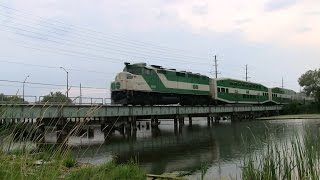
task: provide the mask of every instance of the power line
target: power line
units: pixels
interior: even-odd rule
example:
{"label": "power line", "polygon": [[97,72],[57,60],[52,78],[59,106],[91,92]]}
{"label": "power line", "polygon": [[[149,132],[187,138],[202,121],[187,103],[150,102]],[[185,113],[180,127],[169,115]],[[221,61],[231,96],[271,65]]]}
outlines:
{"label": "power line", "polygon": [[[26,18],[32,19],[38,21],[40,19],[44,19],[47,24],[51,24],[56,27],[59,27],[58,23],[59,24],[64,25],[63,28],[73,29],[70,27],[74,27],[76,30],[80,30],[83,29],[86,33],[84,34],[89,35],[91,35],[91,33],[99,34],[99,36],[103,35],[103,37],[107,38],[112,39],[111,37],[115,38],[122,39],[122,37],[116,35],[112,35],[112,34],[108,36],[105,32],[99,32],[94,30],[88,29],[84,29],[83,27],[77,26],[71,24],[67,24],[63,22],[55,20],[49,20],[45,18],[31,14],[32,13],[25,12],[11,8],[7,6],[3,5],[0,4],[1,7],[8,9],[12,11],[17,12],[24,14],[27,14],[28,16],[32,16],[33,18],[32,18],[28,17]],[[157,50],[161,49],[165,51],[166,52],[170,51],[175,52],[180,52],[184,54],[189,53],[195,53],[195,51],[191,51],[178,49],[170,48],[149,43],[133,40],[122,40],[129,43],[134,44],[141,46],[146,47],[146,45],[151,46],[157,49]],[[35,19],[34,17],[37,17],[39,19]],[[54,22],[55,22],[55,24],[51,23]],[[196,53],[200,53],[202,52],[198,52]],[[21,17],[21,15],[18,16]]]}
{"label": "power line", "polygon": [[[94,44],[86,43],[91,41],[86,40],[85,42],[81,41],[77,41],[59,37],[32,31],[7,25],[1,24],[1,26],[14,30],[19,31],[17,32],[7,31],[23,36],[34,39],[40,40],[47,41],[61,45],[62,44],[69,46],[77,47],[83,49],[96,51],[105,53],[106,52],[117,54],[124,53],[128,55],[136,54],[134,56],[138,58],[143,58],[150,57],[148,58],[162,59],[160,60],[166,59],[172,61],[173,61],[171,57],[170,56],[166,56],[162,53],[160,57],[158,56],[150,55],[148,55],[152,53],[148,52],[145,52],[149,54],[143,54],[136,52],[138,51],[133,51],[123,50],[123,49],[127,49],[127,47],[121,47],[122,49],[116,49],[112,47],[105,47]],[[181,60],[179,60],[179,62],[181,62],[196,63],[194,62],[182,60],[181,59],[181,58],[186,59],[183,57],[173,57]],[[38,30],[42,30],[40,29],[28,26],[31,28],[37,29]],[[200,61],[200,64],[209,64],[207,63],[201,63]],[[20,33],[23,32],[25,33]]]}
{"label": "power line", "polygon": [[[12,64],[16,64],[25,66],[29,66],[41,68],[55,69],[59,69],[59,67],[57,66],[52,66],[40,65],[27,63],[19,62],[5,61],[7,60],[0,60],[0,62],[2,62]],[[84,72],[94,73],[105,74],[115,74],[117,73],[104,72],[92,70],[77,69],[73,68],[69,68],[67,69],[71,71]],[[1,59],[1,56],[0,58]]]}
{"label": "power line", "polygon": [[[82,38],[87,36],[87,34],[83,34],[75,32],[68,34],[68,36],[73,38],[73,39],[82,40],[86,42],[93,42],[92,44],[86,43],[81,42],[80,44],[85,44],[83,45],[98,47],[104,49],[106,48],[98,45],[97,44],[101,44],[111,43],[111,48],[111,49],[115,49],[113,47],[117,46],[118,47],[128,49],[128,46],[133,47],[135,51],[140,50],[138,51],[143,51],[148,53],[152,52],[162,56],[166,55],[170,55],[169,51],[163,52],[159,52],[153,49],[152,50],[140,47],[133,46],[130,44],[126,44],[119,42],[108,41],[104,41],[101,39],[96,39],[96,37],[90,37],[90,40],[85,38]],[[48,28],[50,28],[50,30],[47,29],[45,30],[56,35],[65,36],[65,34],[56,31],[61,31],[62,30],[55,27],[48,26],[41,24],[37,24],[37,26]],[[191,56],[187,56],[184,54],[178,56],[175,54],[171,54],[171,56],[166,56],[169,57],[188,58],[199,59],[203,59],[207,60],[206,58],[200,57]],[[10,18],[15,19],[15,22],[20,21],[29,23],[30,22],[15,17],[4,15],[0,13],[0,16],[4,16]],[[27,27],[33,29],[37,31],[41,31],[44,29],[38,28],[34,27],[36,26],[31,26],[23,24],[21,24],[25,27]],[[38,33],[36,34],[48,36],[47,34],[42,34]],[[137,53],[135,52],[129,52],[132,53]],[[9,28],[15,28],[13,27],[9,26],[11,27]],[[53,37],[58,38],[58,37],[53,36]],[[67,40],[70,41],[70,39]],[[74,40],[72,41],[75,42]],[[97,41],[94,40],[99,40]]]}
{"label": "power line", "polygon": [[[38,85],[49,86],[60,87],[64,87],[67,85],[57,84],[47,83],[31,82],[25,82],[27,84]],[[18,83],[23,83],[23,81],[11,80],[1,80],[0,78],[0,82]],[[95,87],[83,86],[80,88],[84,89],[101,89],[106,90],[106,88]],[[73,86],[73,85],[70,87],[75,87],[79,88],[81,87],[79,86]]]}

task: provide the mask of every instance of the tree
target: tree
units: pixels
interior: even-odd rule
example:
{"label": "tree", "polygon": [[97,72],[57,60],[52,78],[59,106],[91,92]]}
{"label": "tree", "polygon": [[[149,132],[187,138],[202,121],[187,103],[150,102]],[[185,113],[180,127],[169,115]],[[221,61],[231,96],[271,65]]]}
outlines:
{"label": "tree", "polygon": [[72,100],[68,98],[63,94],[61,93],[63,92],[54,92],[56,93],[50,92],[51,93],[43,97],[44,98],[40,101],[43,103],[65,103],[67,104],[72,103]]}
{"label": "tree", "polygon": [[16,95],[8,96],[1,93],[0,96],[0,102],[19,103],[29,103],[25,101],[24,102],[22,98]]}
{"label": "tree", "polygon": [[320,103],[320,69],[316,69],[314,70],[310,70],[308,71],[300,77],[298,81],[300,85],[301,86],[303,87],[303,91],[309,96],[311,96],[315,98],[316,102]]}

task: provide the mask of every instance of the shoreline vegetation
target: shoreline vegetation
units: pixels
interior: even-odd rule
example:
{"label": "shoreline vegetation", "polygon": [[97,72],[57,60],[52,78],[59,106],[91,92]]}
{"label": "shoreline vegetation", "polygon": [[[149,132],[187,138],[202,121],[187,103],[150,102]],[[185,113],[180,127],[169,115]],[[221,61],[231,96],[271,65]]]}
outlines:
{"label": "shoreline vegetation", "polygon": [[131,162],[124,164],[116,164],[114,161],[106,163],[102,165],[80,164],[75,159],[70,153],[58,153],[56,150],[50,153],[49,151],[33,152],[26,152],[18,150],[7,153],[1,152],[0,155],[0,179],[17,180],[24,179],[28,180],[39,179],[62,179],[71,180],[78,179],[76,180],[99,179],[108,179],[112,180],[121,179],[146,180],[146,173],[141,169],[137,163]]}
{"label": "shoreline vegetation", "polygon": [[297,119],[320,119],[320,114],[298,114],[294,115],[282,115],[276,116],[266,117],[258,118],[258,120],[280,120]]}
{"label": "shoreline vegetation", "polygon": [[297,135],[294,137],[290,138],[289,142],[285,141],[285,142],[276,143],[273,140],[272,134],[267,135],[268,137],[267,142],[260,142],[266,144],[266,149],[251,154],[243,160],[242,175],[242,179],[254,180],[259,179],[271,180],[276,179],[318,179],[320,176],[320,133],[312,133],[309,129],[314,127],[305,127],[302,136]]}

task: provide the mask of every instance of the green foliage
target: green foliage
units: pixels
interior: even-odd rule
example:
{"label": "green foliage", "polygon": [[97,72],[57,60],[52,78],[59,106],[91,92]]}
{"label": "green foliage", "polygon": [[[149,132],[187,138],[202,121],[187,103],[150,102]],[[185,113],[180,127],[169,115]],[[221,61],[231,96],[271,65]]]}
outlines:
{"label": "green foliage", "polygon": [[69,104],[67,103],[72,103],[72,100],[68,98],[63,94],[61,93],[63,92],[54,92],[56,93],[50,92],[51,93],[43,97],[44,98],[40,101],[43,103],[65,103]]}
{"label": "green foliage", "polygon": [[66,177],[66,179],[70,179],[85,180],[89,179],[96,180],[100,179],[117,180],[123,179],[138,180],[145,180],[146,178],[146,174],[141,170],[137,164],[130,162],[132,163],[117,165],[113,162],[109,163],[108,163],[101,166],[95,167],[94,166],[82,168],[74,172],[73,172]]}
{"label": "green foliage", "polygon": [[319,104],[320,100],[320,69],[316,70],[310,70],[308,71],[300,77],[298,81],[301,87],[302,86],[304,88],[304,92],[308,95],[314,96],[316,100]]}
{"label": "green foliage", "polygon": [[22,98],[16,95],[11,96],[7,96],[1,93],[0,96],[0,102],[4,102],[15,103],[21,102],[20,103],[24,102]]}
{"label": "green foliage", "polygon": [[292,103],[285,105],[282,111],[282,114],[286,115],[291,114],[306,114],[319,113],[320,111],[318,104],[319,103],[302,104],[296,102],[292,102]]}
{"label": "green foliage", "polygon": [[76,159],[70,154],[67,154],[63,159],[62,161],[64,166],[68,168],[75,167],[77,163]]}

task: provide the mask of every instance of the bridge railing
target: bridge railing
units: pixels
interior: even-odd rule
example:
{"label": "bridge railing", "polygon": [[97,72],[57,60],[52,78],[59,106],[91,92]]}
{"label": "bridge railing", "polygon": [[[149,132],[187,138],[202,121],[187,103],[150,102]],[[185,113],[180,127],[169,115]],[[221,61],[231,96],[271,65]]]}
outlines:
{"label": "bridge railing", "polygon": [[37,96],[24,96],[24,97],[21,95],[1,95],[0,98],[0,104],[32,104],[36,102],[37,102]]}

